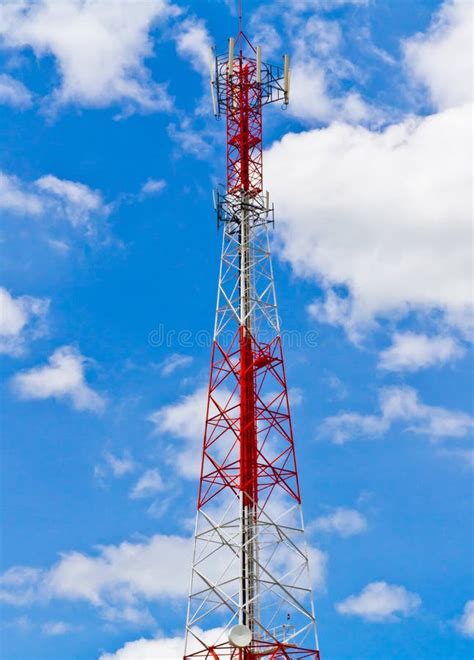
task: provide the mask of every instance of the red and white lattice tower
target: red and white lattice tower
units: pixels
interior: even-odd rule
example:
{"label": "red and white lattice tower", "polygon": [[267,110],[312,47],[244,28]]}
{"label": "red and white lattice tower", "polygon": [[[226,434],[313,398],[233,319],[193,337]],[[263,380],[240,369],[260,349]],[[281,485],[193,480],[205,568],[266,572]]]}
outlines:
{"label": "red and white lattice tower", "polygon": [[300,494],[268,234],[274,211],[262,186],[262,106],[274,102],[288,103],[289,85],[288,57],[282,67],[262,63],[260,47],[254,48],[241,29],[236,40],[230,38],[228,56],[212,58],[211,77],[215,114],[225,114],[227,129],[227,191],[215,195],[219,226],[223,226],[223,241],[196,524],[191,586],[189,597],[184,658],[202,658],[248,660],[255,658],[319,659],[319,655],[302,515]]}

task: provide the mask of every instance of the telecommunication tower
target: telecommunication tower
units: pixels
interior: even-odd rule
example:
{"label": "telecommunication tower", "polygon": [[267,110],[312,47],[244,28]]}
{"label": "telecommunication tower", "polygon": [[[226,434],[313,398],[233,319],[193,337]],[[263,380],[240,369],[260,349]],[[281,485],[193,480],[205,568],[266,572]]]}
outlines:
{"label": "telecommunication tower", "polygon": [[191,585],[188,603],[184,659],[197,658],[247,660],[258,658],[320,659],[301,507],[301,501],[268,233],[274,218],[273,205],[263,187],[262,156],[262,106],[273,102],[289,103],[289,60],[285,55],[282,67],[263,63],[260,47],[254,47],[243,32],[241,18],[238,37],[229,39],[228,55],[215,57],[211,50],[211,87],[215,116],[225,115],[227,134],[227,183],[225,191],[214,193],[218,222],[223,231],[219,283],[197,511]]}

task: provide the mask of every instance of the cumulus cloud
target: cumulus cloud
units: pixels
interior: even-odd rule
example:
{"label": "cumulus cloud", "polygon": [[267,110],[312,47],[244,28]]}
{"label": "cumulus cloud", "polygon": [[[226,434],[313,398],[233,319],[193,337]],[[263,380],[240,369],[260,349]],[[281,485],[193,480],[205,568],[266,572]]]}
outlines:
{"label": "cumulus cloud", "polygon": [[380,353],[379,367],[385,370],[394,371],[415,371],[421,369],[443,364],[451,360],[461,357],[465,353],[462,347],[454,338],[447,336],[429,336],[412,332],[395,333],[392,340],[392,345]]}
{"label": "cumulus cloud", "polygon": [[153,27],[180,13],[178,7],[165,0],[137,3],[128,2],[122,3],[105,0],[92,0],[86,3],[76,0],[43,0],[33,3],[19,3],[14,0],[5,0],[0,11],[0,33],[4,46],[13,49],[32,48],[38,58],[50,55],[54,57],[61,82],[50,97],[50,108],[70,104],[99,108],[118,103],[128,112],[135,110],[146,112],[170,109],[172,104],[164,85],[153,81],[143,61],[154,54],[150,32]]}
{"label": "cumulus cloud", "polygon": [[297,60],[293,63],[291,70],[291,84],[289,113],[303,120],[316,120],[326,122],[337,120],[346,121],[352,123],[365,123],[375,116],[373,110],[367,106],[358,92],[354,91],[342,96],[333,96],[330,92],[325,69],[316,60],[306,59],[301,61]]}
{"label": "cumulus cloud", "polygon": [[347,385],[335,374],[329,373],[324,379],[324,384],[332,391],[331,398],[340,400],[344,400],[348,397],[349,393]]}
{"label": "cumulus cloud", "polygon": [[104,398],[92,389],[87,383],[85,377],[85,369],[89,361],[75,348],[71,346],[64,346],[57,349],[50,357],[47,364],[20,372],[13,377],[12,384],[14,390],[20,398],[27,400],[42,400],[50,398],[69,401],[76,410],[87,410],[98,412],[104,408],[105,402]]}
{"label": "cumulus cloud", "polygon": [[7,105],[21,110],[28,108],[32,105],[32,93],[19,81],[7,74],[0,74],[0,104]]}
{"label": "cumulus cloud", "polygon": [[36,192],[28,190],[26,185],[17,177],[5,173],[0,170],[0,209],[13,213],[36,216],[44,212],[45,206],[42,199]]}
{"label": "cumulus cloud", "polygon": [[449,459],[453,459],[459,461],[468,469],[474,470],[474,448],[467,449],[456,447],[458,448],[442,448],[437,451],[438,455]]}
{"label": "cumulus cloud", "polygon": [[193,123],[189,117],[182,117],[178,125],[172,122],[168,127],[168,133],[170,137],[178,146],[179,151],[177,153],[183,152],[191,154],[197,158],[203,160],[207,159],[212,154],[212,148],[210,141],[213,136],[212,131],[207,130],[196,130]]}
{"label": "cumulus cloud", "polygon": [[466,602],[463,613],[457,622],[456,626],[459,632],[466,637],[474,639],[474,600],[470,600]]}
{"label": "cumulus cloud", "polygon": [[73,625],[63,621],[49,621],[42,625],[41,629],[43,634],[47,636],[59,636],[68,634],[76,631],[79,629]]}
{"label": "cumulus cloud", "polygon": [[176,48],[179,55],[185,59],[189,60],[194,69],[203,75],[209,76],[209,48],[211,44],[211,40],[204,21],[192,17],[187,19],[180,24],[176,34]]}
{"label": "cumulus cloud", "polygon": [[336,605],[336,609],[340,614],[356,616],[370,622],[394,622],[399,621],[401,617],[406,617],[414,614],[421,604],[421,599],[418,594],[407,591],[403,586],[391,585],[381,581],[368,584],[358,595],[353,595]]}
{"label": "cumulus cloud", "polygon": [[[153,639],[146,639],[142,638],[128,643],[114,653],[106,653],[101,655],[99,660],[149,660],[152,658],[158,660],[182,660],[183,656],[185,640],[183,636],[165,637],[159,636]],[[194,628],[197,635],[207,643],[212,644],[218,639],[222,632],[221,628],[212,629],[208,631],[203,631],[198,628]]]}
{"label": "cumulus cloud", "polygon": [[[63,553],[58,561],[50,568],[40,569],[24,566],[13,566],[0,577],[0,601],[19,607],[59,600],[87,604],[96,609],[102,618],[110,622],[124,621],[134,624],[154,624],[148,608],[151,603],[162,602],[168,606],[175,600],[184,600],[188,593],[189,584],[187,572],[182,568],[190,565],[193,541],[190,537],[158,534],[135,543],[125,542],[118,545],[99,546],[94,553],[71,552]],[[290,580],[297,573],[296,581],[301,577],[301,571],[295,563],[296,555],[287,547],[281,546],[274,566],[278,573]],[[323,589],[325,579],[327,555],[316,548],[309,548],[309,561],[314,585]],[[211,576],[214,569],[220,574],[228,564],[228,555],[212,557]],[[127,647],[127,652],[142,650],[155,650],[155,646],[141,639],[141,645]],[[214,632],[208,631],[211,640],[215,641]],[[159,641],[164,644],[165,640],[159,636]],[[123,657],[140,657],[124,655]]]}
{"label": "cumulus cloud", "polygon": [[20,616],[2,623],[2,628],[7,629],[5,628],[10,628],[19,630],[23,632],[29,632],[33,627],[31,620],[26,616]]}
{"label": "cumulus cloud", "polygon": [[7,289],[0,287],[0,353],[16,357],[24,354],[29,342],[45,334],[47,328],[45,319],[49,306],[49,300],[27,296],[13,297]]}
{"label": "cumulus cloud", "polygon": [[307,306],[307,311],[310,317],[316,319],[319,323],[323,323],[335,326],[340,326],[344,328],[349,338],[355,343],[359,343],[363,336],[363,332],[373,325],[372,319],[366,319],[362,320],[356,317],[353,313],[353,301],[350,297],[339,295],[334,290],[328,289],[325,293],[325,298],[321,299],[315,300]]}
{"label": "cumulus cloud", "polygon": [[88,224],[92,215],[107,212],[100,193],[81,183],[66,180],[62,180],[52,175],[46,175],[38,179],[35,184],[39,189],[45,193],[60,206],[60,213],[68,219],[73,226],[84,225]]}
{"label": "cumulus cloud", "polygon": [[193,357],[177,353],[173,353],[163,360],[163,361],[159,366],[161,374],[165,376],[171,375],[175,370],[187,367],[193,362]]}
{"label": "cumulus cloud", "polygon": [[298,7],[313,9],[318,7],[322,9],[329,10],[346,5],[357,5],[364,6],[368,4],[370,0],[296,0],[295,4],[297,8]]}
{"label": "cumulus cloud", "polygon": [[0,601],[9,605],[16,606],[20,606],[27,605],[37,600],[42,581],[42,574],[41,570],[31,567],[21,566],[13,566],[0,576]]}
{"label": "cumulus cloud", "polygon": [[19,606],[54,599],[85,602],[99,609],[101,616],[110,621],[127,621],[131,623],[150,623],[152,619],[146,608],[147,603],[162,599],[169,603],[169,599],[186,597],[188,588],[188,577],[183,568],[190,565],[192,543],[190,538],[158,534],[139,543],[124,542],[118,545],[100,546],[95,554],[91,555],[75,552],[64,553],[56,564],[44,570],[18,566],[10,568],[0,578],[0,601]]}
{"label": "cumulus cloud", "polygon": [[326,588],[328,557],[327,553],[313,546],[309,545],[307,549],[308,555],[310,575],[313,588],[323,592]]}
{"label": "cumulus cloud", "polygon": [[[317,71],[318,58],[296,59],[293,69],[293,99],[298,107],[298,67],[302,61],[312,75],[302,76],[301,93],[303,102],[308,89],[312,107],[318,109],[321,120],[341,120],[321,129],[288,134],[269,149],[266,155],[266,183],[273,192],[279,216],[279,252],[298,275],[317,280],[326,293],[310,307],[310,313],[319,321],[344,327],[352,340],[359,341],[378,317],[398,317],[412,311],[441,314],[447,322],[471,339],[473,330],[471,270],[471,159],[470,146],[472,86],[470,42],[472,3],[467,0],[452,0],[444,3],[427,33],[418,35],[404,43],[406,68],[410,82],[423,82],[438,112],[429,116],[409,116],[380,130],[348,125],[350,121],[364,122],[364,107],[357,107],[358,98],[354,99],[354,117],[334,113],[334,93],[325,93],[325,72]],[[343,61],[334,59],[341,36],[324,21],[314,18],[301,29],[302,44],[306,29],[318,32],[322,56],[334,58],[331,64],[341,76],[352,74]]]}
{"label": "cumulus cloud", "polygon": [[367,518],[357,510],[339,507],[327,515],[321,516],[310,522],[307,527],[308,533],[321,532],[336,533],[343,537],[347,537],[361,533],[367,530]]}
{"label": "cumulus cloud", "polygon": [[[67,220],[73,228],[83,231],[89,237],[97,234],[100,220],[109,215],[111,207],[104,203],[101,193],[80,182],[61,179],[51,174],[45,175],[32,182],[24,181],[15,176],[0,171],[0,209],[16,215],[61,220]],[[68,250],[67,245],[60,241],[53,241],[53,247],[61,251]]]}
{"label": "cumulus cloud", "polygon": [[70,246],[67,242],[60,239],[47,238],[47,243],[55,252],[63,256],[67,255],[70,251]]}
{"label": "cumulus cloud", "polygon": [[[323,129],[287,135],[268,150],[266,164],[266,181],[274,196],[279,212],[280,255],[291,264],[297,274],[317,280],[328,290],[327,300],[312,308],[313,315],[326,322],[343,325],[349,331],[368,323],[376,317],[403,313],[411,309],[424,311],[441,310],[448,321],[466,331],[472,319],[470,181],[470,153],[467,139],[471,118],[470,107],[464,106],[423,118],[410,118],[379,132],[337,123]],[[338,284],[347,287],[350,296],[342,297],[336,293]]]}
{"label": "cumulus cloud", "polygon": [[158,469],[150,469],[145,472],[138,480],[131,491],[130,496],[133,499],[139,499],[151,497],[164,490],[165,486]]}
{"label": "cumulus cloud", "polygon": [[314,120],[324,122],[343,120],[353,123],[365,123],[376,119],[377,112],[367,105],[356,90],[342,93],[340,83],[342,79],[351,77],[355,72],[354,66],[340,55],[343,36],[339,25],[336,21],[323,19],[313,13],[308,16],[303,13],[311,7],[292,6],[292,19],[286,23],[290,30],[290,41],[293,47],[291,70],[291,84],[289,113],[305,121]]}
{"label": "cumulus cloud", "polygon": [[193,393],[182,397],[175,403],[161,407],[150,415],[149,419],[154,425],[156,433],[165,435],[169,434],[183,441],[183,447],[176,451],[173,462],[178,473],[183,477],[193,479],[199,475],[201,457],[199,449],[201,445],[204,431],[204,419],[208,392],[206,388],[200,388]]}
{"label": "cumulus cloud", "polygon": [[342,22],[323,13],[328,10],[345,5],[356,4],[366,5],[367,1],[335,0],[295,0],[290,3],[286,0],[275,0],[270,3],[261,4],[251,15],[250,24],[253,42],[261,45],[265,60],[276,60],[290,46],[290,103],[287,112],[306,124],[327,123],[335,120],[346,121],[350,123],[379,124],[385,113],[366,103],[357,87],[364,76],[353,62],[343,56],[345,36],[341,28]]}
{"label": "cumulus cloud", "polygon": [[[316,53],[320,61],[325,58],[324,64],[328,74],[336,67],[340,75],[346,67],[353,66],[339,55],[340,46],[343,41],[339,21],[326,19],[323,12],[347,5],[367,5],[369,0],[294,0],[290,3],[286,0],[273,0],[262,4],[250,15],[250,28],[253,42],[262,46],[265,57],[281,56],[284,44],[290,43],[294,50],[292,60],[298,60],[311,59]],[[275,25],[278,19],[283,16],[285,20],[282,27],[287,30],[287,35],[282,35],[282,29],[278,29]]]}
{"label": "cumulus cloud", "polygon": [[468,435],[474,426],[474,418],[465,412],[459,411],[454,411],[441,407],[428,405],[419,400],[416,390],[407,386],[398,387],[394,386],[382,389],[380,393],[380,413],[376,415],[364,415],[352,412],[343,412],[325,419],[321,429],[321,436],[330,438],[335,444],[342,444],[352,439],[378,437],[388,432],[394,423],[404,423],[406,431],[427,436],[431,439],[435,440],[443,438],[462,438]]}
{"label": "cumulus cloud", "polygon": [[446,0],[435,15],[427,33],[421,33],[406,41],[404,45],[406,64],[413,80],[426,88],[435,107],[439,109],[444,109],[472,102],[473,98],[473,87],[472,82],[474,75],[472,53],[472,26],[474,18],[474,7],[471,0]]}
{"label": "cumulus cloud", "polygon": [[114,455],[110,452],[106,452],[105,458],[114,476],[120,477],[134,470],[136,466],[134,461],[130,455],[130,453],[126,451],[121,457]]}
{"label": "cumulus cloud", "polygon": [[158,180],[150,178],[142,185],[141,191],[142,195],[147,196],[152,195],[156,195],[162,192],[166,186],[166,181],[162,180],[163,179]]}
{"label": "cumulus cloud", "polygon": [[104,462],[95,466],[94,469],[94,476],[101,481],[106,477],[110,475],[116,478],[120,478],[134,471],[137,466],[129,451],[125,450],[120,457],[108,451],[104,453]]}

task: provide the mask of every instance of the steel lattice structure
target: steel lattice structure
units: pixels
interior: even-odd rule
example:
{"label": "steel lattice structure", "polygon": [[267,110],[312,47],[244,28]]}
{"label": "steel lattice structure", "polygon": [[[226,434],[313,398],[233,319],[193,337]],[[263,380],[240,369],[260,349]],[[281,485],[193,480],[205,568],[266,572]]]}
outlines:
{"label": "steel lattice structure", "polygon": [[[254,48],[241,30],[236,41],[230,39],[229,56],[213,58],[211,79],[216,114],[225,114],[227,130],[227,191],[215,195],[219,225],[224,228],[217,305],[202,460],[184,658],[240,659],[263,658],[319,659],[319,655],[299,486],[268,233],[273,220],[273,209],[263,189],[262,156],[262,106],[272,102],[288,102],[288,59],[282,68],[262,63],[260,49]],[[243,647],[232,646],[228,632],[238,623],[251,632],[251,643]]]}

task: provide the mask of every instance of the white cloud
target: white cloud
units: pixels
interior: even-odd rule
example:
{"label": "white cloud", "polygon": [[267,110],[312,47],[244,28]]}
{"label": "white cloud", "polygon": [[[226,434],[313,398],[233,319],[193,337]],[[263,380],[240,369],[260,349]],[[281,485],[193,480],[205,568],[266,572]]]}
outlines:
{"label": "white cloud", "polygon": [[372,437],[381,435],[390,428],[390,424],[385,421],[382,417],[378,417],[374,415],[361,415],[357,413],[344,412],[337,415],[328,417],[324,420],[320,432],[320,436],[329,438],[336,444],[343,444],[349,440],[360,437]]}
{"label": "white cloud", "polygon": [[109,476],[116,478],[120,478],[132,472],[138,467],[127,449],[120,455],[115,455],[108,451],[104,452],[104,462],[100,464],[95,465],[93,473],[95,478],[98,480],[101,485],[104,485],[105,479]]}
{"label": "white cloud", "polygon": [[293,387],[289,389],[288,394],[291,406],[294,407],[300,406],[304,400],[304,393],[302,389],[298,387]]}
{"label": "white cloud", "polygon": [[61,255],[67,255],[70,251],[71,247],[68,243],[62,240],[49,238],[47,241],[48,245],[55,251]]}
{"label": "white cloud", "polygon": [[368,584],[358,595],[351,596],[336,605],[336,609],[340,614],[358,616],[368,621],[373,622],[399,621],[400,617],[413,615],[422,603],[418,594],[407,591],[403,586],[391,585],[381,581]]}
{"label": "white cloud", "polygon": [[133,460],[129,454],[125,454],[122,458],[115,456],[109,453],[106,454],[106,459],[111,469],[114,476],[120,477],[128,473],[133,471],[135,468],[135,464]]}
{"label": "white cloud", "polygon": [[[62,179],[50,174],[43,176],[32,182],[23,181],[17,177],[0,172],[0,209],[22,216],[43,217],[47,219],[67,220],[74,228],[83,230],[86,234],[91,236],[97,233],[99,226],[99,220],[109,215],[111,207],[104,203],[101,193],[82,183]],[[68,250],[68,246],[61,241],[50,241],[53,247],[63,252]]]}
{"label": "white cloud", "polygon": [[73,226],[85,225],[89,224],[92,214],[105,214],[109,211],[104,205],[101,194],[93,190],[82,183],[59,179],[52,175],[47,175],[38,179],[35,184],[40,190],[49,194],[50,198],[60,204],[60,213],[69,219]]}
{"label": "white cloud", "polygon": [[23,109],[29,108],[32,103],[32,93],[19,81],[7,74],[0,74],[0,104],[9,105],[14,108]]}
{"label": "white cloud", "polygon": [[16,357],[25,353],[28,342],[46,333],[45,317],[49,307],[49,300],[25,296],[14,298],[7,289],[0,287],[0,353]]}
{"label": "white cloud", "polygon": [[[167,637],[167,638],[160,636],[154,639],[146,639],[142,638],[136,641],[128,642],[120,649],[114,653],[106,653],[101,655],[99,660],[182,660],[184,648],[184,636]],[[207,643],[212,644],[221,635],[222,629],[218,628],[203,632],[200,628],[195,628],[196,633]]]}
{"label": "white cloud", "polygon": [[[97,556],[89,556],[75,552],[63,555],[60,561],[47,575],[47,586],[55,596],[71,599],[83,599],[93,604],[98,604],[108,601],[139,598],[146,600],[181,597],[187,594],[188,577],[182,569],[189,565],[191,540],[184,537],[157,535],[141,543],[124,542],[117,546],[112,545],[101,547]],[[124,593],[119,593],[122,585]]]}
{"label": "white cloud", "polygon": [[315,14],[309,17],[297,22],[298,30],[296,36],[295,48],[301,57],[308,52],[322,56],[331,55],[337,52],[343,41],[342,31],[339,22],[334,20],[326,20]]}
{"label": "white cloud", "polygon": [[142,638],[134,641],[128,642],[114,653],[105,653],[100,656],[100,660],[148,660],[161,658],[165,660],[181,660],[183,656],[184,642],[184,637],[178,637],[166,638],[148,639]]}
{"label": "white cloud", "polygon": [[12,382],[13,387],[21,399],[45,399],[49,398],[64,399],[71,403],[76,410],[89,410],[97,412],[101,411],[105,404],[104,398],[92,389],[85,380],[85,367],[89,361],[78,350],[71,346],[64,346],[57,349],[49,358],[48,364],[20,372],[13,377]]}
{"label": "white cloud", "polygon": [[341,79],[353,77],[355,72],[355,66],[340,55],[343,38],[341,30],[337,21],[323,19],[316,15],[308,16],[300,13],[304,8],[292,7],[293,14],[291,20],[285,22],[290,32],[289,38],[293,48],[291,67],[291,83],[289,113],[305,121],[315,120],[325,122],[337,120],[346,121],[350,123],[375,121],[377,113],[365,103],[358,92],[354,90],[343,93],[340,88]]}
{"label": "white cloud", "polygon": [[328,386],[332,392],[332,398],[340,400],[343,400],[347,398],[349,393],[348,388],[344,382],[335,374],[329,373],[324,379],[324,384]]}
{"label": "white cloud", "polygon": [[183,117],[180,121],[179,126],[172,122],[168,127],[168,133],[171,139],[177,143],[181,151],[191,154],[197,158],[203,160],[209,157],[212,152],[208,132],[198,131],[194,128],[191,120],[187,117]]}
{"label": "white cloud", "polygon": [[148,470],[140,477],[130,493],[130,497],[133,499],[139,499],[153,497],[157,493],[164,490],[165,486],[158,470],[154,469]]}
{"label": "white cloud", "polygon": [[125,451],[121,457],[108,452],[105,453],[104,457],[108,467],[114,477],[121,477],[135,470],[136,465],[129,452]]}
{"label": "white cloud", "polygon": [[466,468],[474,470],[474,449],[453,448],[449,449],[447,448],[443,448],[437,451],[439,456],[457,460],[461,462]]}
{"label": "white cloud", "polygon": [[318,548],[309,545],[307,549],[308,553],[309,568],[312,585],[313,587],[321,592],[325,591],[326,585],[327,574],[328,554]]}
{"label": "white cloud", "polygon": [[161,433],[168,433],[184,440],[194,441],[196,437],[202,437],[205,410],[208,391],[204,386],[193,393],[180,398],[177,403],[164,406],[159,409],[150,415],[149,420],[154,423],[156,432]]}
{"label": "white cloud", "polygon": [[142,185],[141,192],[144,195],[156,195],[162,192],[166,186],[166,181],[162,180],[163,179],[158,180],[150,178]]}
{"label": "white cloud", "polygon": [[329,10],[346,5],[358,5],[363,6],[368,5],[370,0],[296,0],[295,5],[302,8],[311,9],[319,8]]}
{"label": "white cloud", "polygon": [[[472,317],[471,254],[471,196],[469,135],[471,119],[470,107],[464,106],[423,118],[411,118],[378,132],[338,123],[322,129],[287,135],[269,149],[266,155],[266,184],[273,192],[279,216],[279,252],[298,275],[318,280],[328,291],[327,303],[312,308],[316,316],[324,312],[322,319],[334,324],[342,324],[349,332],[368,324],[377,316],[390,316],[414,309],[424,311],[441,310],[449,322],[466,331]],[[345,284],[349,291],[349,298],[339,297],[332,287]]]}
{"label": "white cloud", "polygon": [[473,101],[473,87],[472,82],[474,75],[472,53],[472,28],[474,17],[474,6],[471,0],[446,0],[435,16],[427,33],[419,34],[405,42],[404,48],[407,67],[413,79],[427,88],[432,102],[436,108],[445,109]]}
{"label": "white cloud", "polygon": [[466,637],[474,639],[474,600],[470,600],[466,602],[463,613],[457,622],[456,626],[459,632]]}
{"label": "white cloud", "polygon": [[[331,56],[324,64],[326,69],[330,70],[336,64],[343,64],[347,66],[348,62],[343,60],[338,53],[342,40],[342,35],[338,21],[323,19],[321,12],[345,5],[366,5],[369,0],[291,0],[273,0],[272,2],[260,5],[250,16],[250,27],[253,43],[261,45],[265,57],[274,57],[282,54],[284,44],[290,43],[295,50],[293,59],[301,60],[310,59],[316,52],[321,60],[321,56]],[[282,40],[282,32],[275,27],[275,22],[283,17],[283,25],[287,33]]]}
{"label": "white cloud", "polygon": [[[271,16],[266,13],[268,6],[263,5],[251,14],[250,19],[250,26],[253,43],[257,44],[261,46],[263,55],[265,59],[281,56],[282,50],[282,39],[278,29],[270,22]],[[272,3],[272,8],[276,3]]]}
{"label": "white cloud", "polygon": [[405,386],[401,387],[392,386],[382,389],[380,395],[380,415],[363,415],[351,412],[343,412],[337,415],[326,418],[322,424],[321,436],[330,438],[335,444],[342,444],[351,439],[367,437],[378,437],[389,431],[392,425],[398,422],[405,423],[405,430],[418,434],[427,436],[434,440],[442,438],[464,438],[474,426],[474,418],[468,414],[460,411],[453,411],[442,407],[426,405],[419,400],[417,392],[413,388]]}
{"label": "white cloud", "polygon": [[75,632],[79,629],[75,626],[63,621],[49,621],[42,625],[41,629],[43,634],[47,636],[59,636],[71,633],[71,632]]}
{"label": "white cloud", "polygon": [[178,54],[182,57],[190,61],[194,69],[203,75],[209,76],[209,48],[211,44],[211,40],[204,21],[194,18],[188,18],[179,25],[176,36],[176,46]]}
{"label": "white cloud", "polygon": [[32,631],[33,625],[29,617],[25,616],[21,616],[15,618],[11,620],[5,621],[2,622],[2,628],[11,628],[20,630],[24,632]]}
{"label": "white cloud", "polygon": [[178,473],[183,477],[193,479],[199,474],[201,459],[200,448],[202,444],[208,388],[200,388],[193,393],[182,397],[176,403],[163,406],[150,415],[149,420],[154,424],[156,433],[163,434],[169,434],[184,441],[182,448],[175,452],[173,462]]}
{"label": "white cloud", "polygon": [[356,317],[353,312],[354,308],[353,300],[349,297],[339,295],[331,289],[327,289],[324,300],[315,300],[307,306],[308,315],[321,323],[343,327],[349,338],[355,343],[359,343],[363,337],[363,333],[374,323],[369,319],[362,320]]}
{"label": "white cloud", "polygon": [[190,356],[174,353],[167,357],[160,365],[160,371],[162,375],[167,376],[171,374],[178,369],[184,368],[189,366],[193,362],[193,358]]}
{"label": "white cloud", "polygon": [[[134,543],[124,542],[118,545],[99,546],[94,554],[75,552],[63,553],[57,563],[43,570],[16,565],[0,576],[0,601],[18,607],[29,606],[35,603],[46,604],[53,600],[60,600],[86,604],[97,609],[102,618],[110,622],[124,621],[137,625],[154,624],[147,607],[152,603],[161,602],[170,608],[175,600],[183,602],[188,594],[189,582],[188,569],[191,563],[193,539],[189,537],[156,534],[152,537]],[[313,584],[320,589],[324,588],[327,559],[327,555],[316,548],[308,548]],[[281,572],[286,575],[296,556],[288,551],[282,558]],[[215,641],[215,631],[208,631],[211,640]],[[126,650],[132,653],[132,647]]]}
{"label": "white cloud", "polygon": [[291,75],[291,113],[300,118],[307,119],[315,118],[326,121],[331,117],[332,111],[332,102],[327,93],[326,81],[323,68],[314,62],[301,62],[292,64]]}
{"label": "white cloud", "polygon": [[358,92],[351,92],[343,96],[337,97],[331,96],[325,69],[314,60],[295,61],[291,69],[291,84],[289,113],[303,120],[315,120],[326,122],[337,120],[353,123],[365,123],[375,117],[374,112],[363,100]]}
{"label": "white cloud", "polygon": [[30,215],[38,215],[43,212],[44,208],[43,200],[35,193],[27,191],[25,185],[16,177],[0,171],[0,209],[14,213]]}
{"label": "white cloud", "polygon": [[308,533],[321,532],[336,533],[344,537],[348,537],[354,535],[359,534],[367,530],[367,520],[365,516],[356,510],[339,507],[330,513],[324,516],[319,517],[309,523],[307,527]]}
{"label": "white cloud", "polygon": [[133,623],[152,622],[145,603],[162,599],[166,602],[175,598],[183,598],[187,595],[188,577],[186,568],[190,565],[192,545],[191,538],[157,535],[138,543],[123,542],[119,545],[100,546],[95,556],[76,552],[64,553],[56,564],[44,571],[27,567],[12,567],[0,577],[0,600],[13,605],[22,606],[38,601],[47,601],[54,599],[85,602],[99,609],[101,616],[110,621],[124,620]]}
{"label": "white cloud", "polygon": [[42,578],[42,572],[38,569],[22,566],[13,566],[0,576],[0,601],[9,605],[16,606],[24,606],[37,600]]}
{"label": "white cloud", "polygon": [[461,357],[464,352],[463,348],[454,338],[447,336],[429,336],[412,332],[395,333],[392,340],[392,345],[381,352],[378,366],[383,369],[391,371],[415,371],[420,369],[443,364],[448,361]]}
{"label": "white cloud", "polygon": [[43,0],[25,5],[14,0],[5,0],[0,11],[0,30],[5,46],[14,49],[32,48],[38,58],[53,54],[61,81],[60,86],[55,89],[50,101],[54,107],[70,103],[88,107],[103,107],[113,104],[121,104],[129,112],[137,109],[146,112],[169,109],[171,105],[165,86],[155,83],[144,64],[145,58],[153,56],[153,46],[149,32],[156,25],[181,12],[177,7],[166,0],[157,0],[153,2],[111,2],[107,0],[91,0],[86,3],[76,0]]}
{"label": "white cloud", "polygon": [[287,135],[267,152],[266,183],[273,192],[279,213],[280,253],[300,276],[315,279],[324,287],[325,299],[313,302],[308,311],[319,321],[343,326],[351,339],[357,343],[378,317],[398,317],[410,311],[441,313],[447,323],[459,329],[468,339],[474,336],[471,276],[471,158],[470,149],[472,82],[470,0],[446,0],[426,34],[419,34],[403,43],[409,81],[424,84],[440,113],[425,117],[409,117],[380,131],[350,126],[351,122],[383,121],[374,110],[366,107],[354,91],[338,97],[336,79],[357,79],[360,73],[340,56],[343,35],[329,20],[301,15],[311,4],[305,0],[293,3],[287,23],[294,29],[295,46],[292,88],[292,107],[305,119],[314,111],[320,121],[340,120],[326,128]]}
{"label": "white cloud", "polygon": [[10,295],[6,289],[3,288],[0,290],[1,294],[1,308],[2,312],[0,324],[0,332],[4,335],[15,335],[19,333],[27,321],[28,315],[19,299],[15,301]]}

